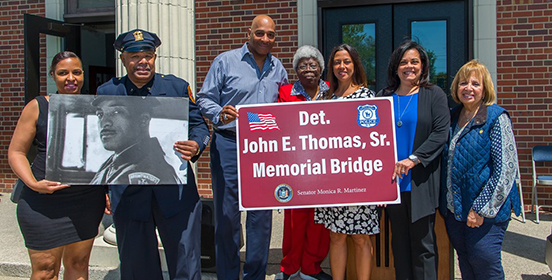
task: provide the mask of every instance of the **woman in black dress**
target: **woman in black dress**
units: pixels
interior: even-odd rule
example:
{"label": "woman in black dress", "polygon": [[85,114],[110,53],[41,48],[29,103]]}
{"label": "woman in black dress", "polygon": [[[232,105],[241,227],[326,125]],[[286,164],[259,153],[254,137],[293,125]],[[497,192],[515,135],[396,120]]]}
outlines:
{"label": "woman in black dress", "polygon": [[[48,114],[48,96],[39,96],[25,106],[18,122],[8,150],[9,163],[16,175],[25,183],[17,209],[18,222],[29,253],[32,269],[31,279],[44,279],[57,278],[62,261],[65,269],[63,279],[88,279],[88,263],[94,239],[98,232],[98,227],[103,215],[106,199],[104,187],[98,186],[71,186],[57,182],[45,180],[46,147]],[[53,59],[50,69],[50,74],[54,80],[59,94],[79,94],[83,84],[83,73],[81,60],[74,53],[65,51],[57,54]],[[38,153],[31,166],[28,161],[26,155],[33,141],[37,146]]]}

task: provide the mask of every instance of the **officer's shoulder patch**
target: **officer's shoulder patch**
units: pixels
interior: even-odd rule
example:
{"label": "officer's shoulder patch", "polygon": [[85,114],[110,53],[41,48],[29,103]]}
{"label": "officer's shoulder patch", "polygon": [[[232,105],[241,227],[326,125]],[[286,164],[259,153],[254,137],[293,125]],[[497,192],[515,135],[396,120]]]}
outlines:
{"label": "officer's shoulder patch", "polygon": [[195,101],[195,95],[192,91],[190,86],[189,84],[187,88],[189,98],[193,103],[197,103]]}
{"label": "officer's shoulder patch", "polygon": [[149,173],[143,172],[133,172],[135,173],[131,173],[128,175],[129,181],[129,183],[135,185],[155,185],[159,183],[160,179],[157,177]]}

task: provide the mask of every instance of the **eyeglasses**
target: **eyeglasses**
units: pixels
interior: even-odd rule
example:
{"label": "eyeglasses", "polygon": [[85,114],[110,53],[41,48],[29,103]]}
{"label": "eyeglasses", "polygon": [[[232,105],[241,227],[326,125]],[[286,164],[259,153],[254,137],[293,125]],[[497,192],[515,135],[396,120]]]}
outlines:
{"label": "eyeglasses", "polygon": [[307,70],[305,69],[309,68],[313,70],[317,70],[319,66],[318,65],[313,63],[314,64],[302,64],[298,66],[298,69],[302,71]]}
{"label": "eyeglasses", "polygon": [[265,32],[261,30],[258,30],[254,32],[254,34],[255,36],[261,38],[265,36],[266,33],[267,38],[272,39],[274,39],[276,37],[276,33],[274,32]]}

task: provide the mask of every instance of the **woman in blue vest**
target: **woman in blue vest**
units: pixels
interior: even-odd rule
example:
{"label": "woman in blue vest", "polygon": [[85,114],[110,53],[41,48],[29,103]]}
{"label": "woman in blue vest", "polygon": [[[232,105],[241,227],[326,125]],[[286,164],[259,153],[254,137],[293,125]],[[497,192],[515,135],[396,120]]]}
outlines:
{"label": "woman in blue vest", "polygon": [[485,66],[473,59],[461,67],[452,83],[451,92],[453,99],[460,105],[452,110],[449,138],[443,153],[443,166],[441,180],[440,210],[443,215],[450,240],[458,254],[459,264],[463,279],[505,279],[501,261],[501,249],[503,238],[508,226],[512,208],[518,215],[520,210],[519,195],[515,183],[517,168],[517,154],[511,120],[506,110],[495,104],[496,95],[490,74]]}

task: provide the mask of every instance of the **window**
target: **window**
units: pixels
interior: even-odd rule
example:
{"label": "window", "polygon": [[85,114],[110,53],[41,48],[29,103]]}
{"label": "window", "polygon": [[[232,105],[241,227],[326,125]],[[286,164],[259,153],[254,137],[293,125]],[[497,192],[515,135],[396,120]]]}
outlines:
{"label": "window", "polygon": [[358,24],[342,25],[342,42],[350,45],[356,49],[362,62],[365,71],[369,86],[372,90],[376,90],[375,86],[376,84],[376,39],[375,37],[376,23],[368,23],[364,24]]}
{"label": "window", "polygon": [[447,78],[447,21],[443,20],[439,20],[437,21],[413,21],[411,24],[411,30],[412,38],[420,43],[427,52],[430,66],[430,82],[437,85],[443,89],[448,89]]}
{"label": "window", "polygon": [[92,1],[88,0],[67,0],[66,4],[64,17],[67,22],[76,22],[80,23],[87,22],[109,22],[115,20],[115,0],[96,0]]}

